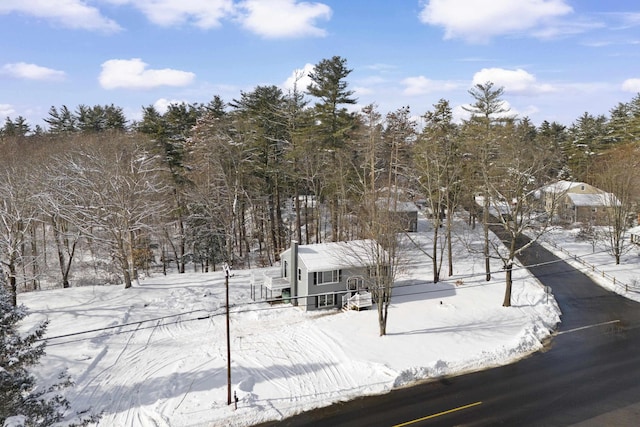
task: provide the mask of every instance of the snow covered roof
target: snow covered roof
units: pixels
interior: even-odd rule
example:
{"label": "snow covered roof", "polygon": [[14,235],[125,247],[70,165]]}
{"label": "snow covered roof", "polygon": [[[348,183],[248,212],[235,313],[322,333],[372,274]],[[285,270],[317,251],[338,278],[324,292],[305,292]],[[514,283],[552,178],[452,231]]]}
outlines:
{"label": "snow covered roof", "polygon": [[416,212],[419,210],[414,202],[397,202],[395,209],[396,212]]}
{"label": "snow covered roof", "polygon": [[[418,212],[419,210],[415,203],[407,201],[392,201],[390,205],[390,210],[396,212]],[[381,208],[385,208],[388,205],[387,200],[379,199],[376,204]]]}
{"label": "snow covered roof", "polygon": [[559,193],[566,192],[575,187],[582,185],[586,185],[585,183],[581,182],[568,181],[564,180],[561,180],[543,187],[542,190],[547,193]]}
{"label": "snow covered roof", "polygon": [[587,194],[567,193],[567,194],[574,206],[611,206],[615,204],[619,206],[619,202],[615,196],[611,193]]}
{"label": "snow covered roof", "polygon": [[345,242],[336,242],[306,245],[299,245],[298,252],[299,261],[305,265],[309,272],[324,271],[355,267],[361,267],[375,264],[375,254],[377,250],[382,250],[374,240],[368,239]]}

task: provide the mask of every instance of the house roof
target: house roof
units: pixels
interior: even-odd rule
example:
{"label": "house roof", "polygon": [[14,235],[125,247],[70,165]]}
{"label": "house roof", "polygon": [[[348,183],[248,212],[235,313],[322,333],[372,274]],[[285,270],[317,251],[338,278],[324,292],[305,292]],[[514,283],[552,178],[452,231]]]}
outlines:
{"label": "house roof", "polygon": [[554,194],[566,192],[575,187],[582,185],[587,185],[583,182],[578,182],[572,181],[560,180],[556,182],[545,186],[541,190],[546,193],[554,193]]}
{"label": "house roof", "polygon": [[418,212],[419,210],[415,203],[411,202],[398,202],[396,206],[396,212]]}
{"label": "house roof", "polygon": [[361,267],[375,264],[376,254],[377,251],[383,251],[374,240],[368,239],[345,242],[336,242],[307,245],[300,245],[298,248],[298,254],[299,262],[303,263],[309,272],[326,271],[354,267]]}
{"label": "house roof", "polygon": [[[408,201],[392,201],[389,208],[390,211],[399,212],[418,212],[419,210],[415,203]],[[386,199],[379,199],[376,203],[378,207],[385,209],[389,204]]]}
{"label": "house roof", "polygon": [[582,206],[586,207],[591,206],[606,206],[619,205],[619,202],[615,196],[611,193],[585,194],[567,193],[567,196],[571,201],[574,206]]}

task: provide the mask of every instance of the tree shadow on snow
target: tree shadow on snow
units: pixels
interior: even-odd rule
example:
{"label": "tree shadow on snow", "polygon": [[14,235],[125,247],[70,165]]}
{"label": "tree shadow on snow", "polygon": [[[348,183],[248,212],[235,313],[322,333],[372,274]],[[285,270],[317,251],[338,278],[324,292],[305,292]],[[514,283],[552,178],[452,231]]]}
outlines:
{"label": "tree shadow on snow", "polygon": [[456,287],[454,284],[444,281],[436,283],[416,280],[404,280],[402,281],[396,281],[394,285],[392,301],[396,304],[433,299],[439,299],[456,296]]}
{"label": "tree shadow on snow", "polygon": [[[97,381],[93,384],[85,386],[78,384],[77,389],[81,389],[81,395],[77,399],[90,401],[95,411],[104,411],[105,415],[112,414],[172,399],[179,398],[175,408],[166,408],[170,411],[177,410],[181,403],[190,393],[205,392],[210,391],[213,402],[218,400],[221,405],[226,403],[226,393],[220,393],[227,387],[227,368],[217,368],[201,369],[188,372],[177,372],[162,376],[152,376],[145,378],[137,378],[131,382],[106,384],[102,381]],[[294,376],[323,371],[330,369],[331,364],[311,363],[294,366],[283,364],[248,369],[247,367],[232,367],[232,386],[234,390],[245,391],[249,390],[239,390],[243,381],[246,389],[246,378],[251,377],[252,387],[254,383],[269,382],[288,379]],[[120,376],[125,382],[127,376]],[[111,376],[105,371],[106,377]]]}

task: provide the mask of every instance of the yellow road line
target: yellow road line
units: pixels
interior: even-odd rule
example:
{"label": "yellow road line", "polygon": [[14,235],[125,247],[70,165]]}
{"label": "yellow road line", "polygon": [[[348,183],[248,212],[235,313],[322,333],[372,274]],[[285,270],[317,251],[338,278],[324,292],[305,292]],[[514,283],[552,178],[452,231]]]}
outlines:
{"label": "yellow road line", "polygon": [[445,411],[416,419],[403,423],[392,426],[394,427],[402,427],[406,426],[437,417],[455,412],[477,406],[482,404],[482,402],[477,402],[455,408]]}

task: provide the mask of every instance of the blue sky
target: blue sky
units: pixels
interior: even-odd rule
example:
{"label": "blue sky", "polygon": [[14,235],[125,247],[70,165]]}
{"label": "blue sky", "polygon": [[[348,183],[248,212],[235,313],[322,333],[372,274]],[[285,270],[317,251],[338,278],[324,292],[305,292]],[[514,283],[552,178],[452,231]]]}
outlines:
{"label": "blue sky", "polygon": [[[278,85],[287,91],[295,74],[307,74],[318,61],[339,54],[353,71],[346,80],[358,99],[358,108],[374,102],[383,114],[408,105],[416,117],[426,113],[441,97],[450,101],[458,118],[464,117],[461,106],[472,102],[468,90],[475,84],[490,81],[506,90],[504,98],[514,114],[531,118],[536,125],[545,120],[571,125],[582,113],[606,114],[620,102],[627,102],[640,92],[640,6],[635,0],[330,0],[312,1],[282,0],[0,0],[0,118],[23,116],[33,125],[42,125],[50,107],[113,104],[122,108],[129,119],[139,119],[143,106],[156,105],[161,111],[170,102],[207,103],[217,94],[227,102],[260,85]],[[307,86],[304,78],[297,84]]]}

